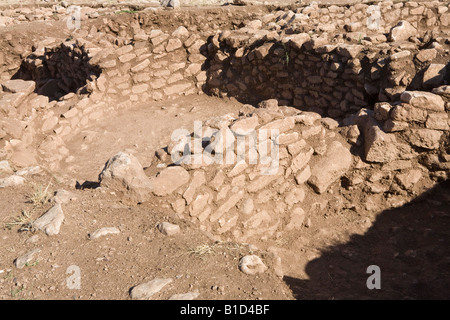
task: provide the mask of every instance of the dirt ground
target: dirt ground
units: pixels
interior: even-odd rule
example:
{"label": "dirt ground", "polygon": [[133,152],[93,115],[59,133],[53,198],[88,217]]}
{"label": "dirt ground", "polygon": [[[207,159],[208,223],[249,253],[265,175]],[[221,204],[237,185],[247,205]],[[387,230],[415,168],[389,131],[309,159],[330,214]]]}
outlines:
{"label": "dirt ground", "polygon": [[[327,207],[318,207],[307,227],[287,233],[281,238],[253,245],[230,242],[216,242],[190,222],[179,217],[166,205],[156,200],[139,204],[131,203],[97,186],[98,176],[107,160],[119,151],[134,153],[145,169],[153,163],[155,150],[168,144],[171,132],[181,127],[193,131],[193,122],[231,113],[237,115],[243,103],[231,98],[221,98],[204,95],[193,95],[170,100],[139,104],[130,109],[106,116],[65,141],[71,157],[57,172],[44,171],[30,179],[22,186],[0,189],[0,300],[63,300],[130,299],[129,291],[132,287],[156,278],[173,278],[173,282],[151,299],[167,299],[176,293],[199,292],[198,299],[217,300],[395,299],[448,299],[450,282],[450,182],[417,186],[418,192],[413,200],[395,209],[380,212],[361,210],[330,201]],[[65,219],[58,237],[50,237],[31,228],[30,223],[52,206],[47,200],[58,189],[70,190],[74,196],[64,208]],[[281,279],[271,272],[255,276],[244,275],[238,268],[239,259],[246,254],[255,254],[270,262],[269,251],[275,251],[281,258],[284,275]],[[63,39],[71,34],[60,26],[63,22],[35,23],[6,27],[0,31],[0,37],[11,30],[29,39],[52,37]],[[369,290],[366,285],[369,265],[378,265],[381,271],[381,290]],[[164,220],[181,226],[181,233],[171,237],[163,235],[155,226]],[[41,250],[23,269],[16,269],[12,261],[34,248]],[[117,227],[121,233],[91,240],[88,235],[102,227]],[[70,289],[67,284],[73,265],[80,269],[81,285],[80,289]],[[361,202],[362,196],[335,185],[334,194],[341,192],[349,202]],[[342,2],[325,0],[320,3]]]}
{"label": "dirt ground", "polygon": [[[1,299],[128,299],[128,289],[138,284],[157,277],[177,279],[155,299],[166,299],[174,294],[198,290],[200,299],[369,299],[446,298],[449,264],[448,207],[450,202],[448,182],[437,186],[411,203],[394,210],[363,215],[351,209],[335,210],[319,210],[311,219],[311,226],[258,248],[235,243],[216,243],[190,223],[177,217],[170,209],[157,202],[130,204],[99,188],[75,189],[87,181],[95,182],[105,160],[119,150],[127,150],[139,156],[145,168],[154,156],[150,151],[168,142],[163,140],[174,128],[187,127],[197,120],[215,115],[237,112],[240,102],[204,96],[191,96],[176,100],[136,106],[133,112],[124,112],[108,118],[71,138],[68,146],[73,159],[58,175],[44,173],[35,177],[24,186],[13,190],[2,189],[0,201],[2,226],[1,275]],[[51,193],[59,189],[70,190],[76,196],[64,209],[66,217],[61,234],[57,239],[14,225],[16,219],[34,220],[52,205],[48,203],[34,205],[29,199],[39,188],[48,188]],[[250,277],[239,271],[237,264],[240,257],[251,252],[257,254],[265,251],[273,245],[281,258],[285,276],[282,282],[272,274]],[[373,264],[380,266],[382,273],[382,290],[372,292],[366,288],[367,267]],[[25,244],[28,251],[38,246],[42,250],[29,266],[19,270],[12,267],[12,261],[25,252]],[[67,267],[79,265],[81,273],[81,290],[71,290],[66,287]],[[154,227],[163,220],[180,225],[183,233],[174,237],[165,237]],[[93,240],[89,239],[88,234],[102,227],[118,227],[122,233]]]}

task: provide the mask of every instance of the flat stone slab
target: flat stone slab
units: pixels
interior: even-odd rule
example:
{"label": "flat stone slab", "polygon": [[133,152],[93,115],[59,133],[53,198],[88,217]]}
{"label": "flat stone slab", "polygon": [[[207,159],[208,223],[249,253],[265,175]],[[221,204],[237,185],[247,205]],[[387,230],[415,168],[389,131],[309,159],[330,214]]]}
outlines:
{"label": "flat stone slab", "polygon": [[11,175],[11,176],[4,178],[0,179],[0,188],[4,188],[9,187],[21,185],[24,183],[25,180],[26,179],[21,176],[15,175]]}
{"label": "flat stone slab", "polygon": [[248,275],[255,275],[260,273],[264,273],[267,269],[267,266],[262,262],[261,258],[255,255],[247,255],[242,258],[239,262],[239,269],[244,273]]}
{"label": "flat stone slab", "polygon": [[89,235],[89,237],[91,240],[99,238],[103,236],[109,235],[112,234],[119,234],[120,232],[121,231],[117,228],[113,227],[106,227],[99,229]]}
{"label": "flat stone slab", "polygon": [[315,163],[311,170],[311,176],[308,180],[308,182],[316,192],[320,194],[325,192],[331,184],[342,176],[350,167],[352,163],[352,157],[350,151],[339,142],[335,141],[328,147],[326,154],[319,160]]}
{"label": "flat stone slab", "polygon": [[432,93],[420,91],[405,91],[401,94],[400,98],[402,102],[408,103],[417,108],[428,110],[441,112],[445,111],[445,105],[444,101],[441,96]]}
{"label": "flat stone slab", "polygon": [[165,196],[170,194],[180,187],[185,184],[189,181],[190,177],[189,173],[183,168],[179,166],[169,167],[161,171],[159,175],[153,179],[153,193],[157,196]]}
{"label": "flat stone slab", "polygon": [[149,282],[142,284],[136,286],[131,289],[130,295],[132,299],[139,300],[149,300],[152,296],[160,291],[167,285],[173,282],[174,281],[170,278],[162,279],[158,278]]}
{"label": "flat stone slab", "polygon": [[180,228],[178,225],[172,224],[168,222],[162,222],[157,225],[157,229],[163,234],[167,236],[172,236],[180,232]]}
{"label": "flat stone slab", "polygon": [[107,161],[104,168],[99,176],[99,181],[101,186],[118,192],[122,192],[130,198],[139,202],[147,200],[151,194],[152,184],[149,177],[146,176],[142,166],[136,157],[130,154],[122,152],[120,152]]}
{"label": "flat stone slab", "polygon": [[17,258],[14,262],[15,266],[19,269],[21,269],[24,267],[33,260],[34,256],[42,250],[38,249],[35,249],[31,251],[30,251],[23,255]]}
{"label": "flat stone slab", "polygon": [[27,95],[31,93],[35,90],[36,85],[34,81],[27,81],[19,79],[14,79],[16,80],[9,80],[3,83],[2,82],[2,87],[5,92],[18,93],[23,93]]}

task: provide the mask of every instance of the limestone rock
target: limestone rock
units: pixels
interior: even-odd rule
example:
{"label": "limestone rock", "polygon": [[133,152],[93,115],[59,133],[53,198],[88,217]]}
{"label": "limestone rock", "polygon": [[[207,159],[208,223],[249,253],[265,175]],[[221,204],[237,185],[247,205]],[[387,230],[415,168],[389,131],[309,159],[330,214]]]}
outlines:
{"label": "limestone rock", "polygon": [[392,41],[403,41],[407,40],[411,37],[417,35],[417,31],[408,21],[402,20],[394,27],[390,30],[389,36],[389,40]]}
{"label": "limestone rock", "polygon": [[450,97],[450,85],[444,85],[433,89],[432,92],[433,93],[437,95]]}
{"label": "limestone rock", "polygon": [[216,221],[219,219],[232,208],[243,198],[245,194],[243,190],[242,190],[238,192],[229,197],[227,201],[219,207],[213,215],[211,215],[210,220],[212,222]]}
{"label": "limestone rock", "polygon": [[360,131],[357,125],[351,125],[343,128],[341,131],[342,136],[346,138],[350,144],[357,144],[358,140],[358,139],[360,136]]}
{"label": "limestone rock", "polygon": [[431,113],[430,115],[429,113],[426,123],[426,128],[430,129],[443,130],[450,130],[449,123],[449,119],[447,114],[445,113]]}
{"label": "limestone rock", "polygon": [[306,215],[305,214],[304,210],[301,208],[298,207],[293,210],[292,210],[289,223],[288,224],[286,227],[287,230],[300,229],[304,221]]}
{"label": "limestone rock", "polygon": [[385,133],[376,125],[367,125],[364,132],[365,140],[365,157],[366,161],[371,162],[385,163],[393,160],[411,158],[413,153],[409,145],[397,141],[395,134],[391,133]]}
{"label": "limestone rock", "polygon": [[113,227],[106,227],[99,229],[94,232],[88,236],[92,240],[93,240],[98,238],[104,236],[111,234],[119,234],[120,232],[121,231],[117,228]]}
{"label": "limestone rock", "polygon": [[25,178],[22,177],[17,175],[11,175],[11,176],[4,178],[0,179],[0,188],[4,188],[9,187],[21,185],[25,182]]}
{"label": "limestone rock", "polygon": [[438,95],[432,93],[420,91],[404,91],[400,97],[401,101],[410,104],[414,107],[423,109],[428,110],[440,112],[445,111],[445,104],[443,99]]}
{"label": "limestone rock", "polygon": [[14,262],[16,268],[21,269],[24,267],[33,260],[34,256],[42,250],[39,249],[35,249],[31,251],[30,251],[23,255],[17,258]]}
{"label": "limestone rock", "polygon": [[304,169],[298,172],[295,177],[296,183],[300,185],[306,182],[311,176],[311,169],[309,165],[307,165]]}
{"label": "limestone rock", "polygon": [[171,296],[168,300],[193,300],[197,298],[200,294],[199,292],[187,292],[189,293],[180,294],[176,294]]}
{"label": "limestone rock", "polygon": [[168,222],[162,222],[157,225],[158,230],[163,234],[167,236],[172,236],[180,232],[180,228],[178,225],[172,224]]}
{"label": "limestone rock", "polygon": [[205,174],[204,171],[194,171],[192,180],[189,185],[189,186],[183,194],[183,198],[185,199],[187,204],[189,205],[193,199],[194,196],[197,189],[206,182]]}
{"label": "limestone rock", "polygon": [[339,142],[335,141],[328,146],[326,154],[314,164],[311,169],[311,176],[308,182],[316,192],[320,194],[326,191],[331,184],[342,176],[350,167],[352,163],[352,157],[350,151]]}
{"label": "limestone rock", "polygon": [[254,207],[254,203],[252,198],[248,198],[244,200],[240,206],[240,212],[245,215],[250,215],[253,213]]}
{"label": "limestone rock", "polygon": [[35,87],[35,82],[33,81],[27,81],[19,79],[15,79],[17,80],[9,80],[2,83],[2,87],[5,92],[18,93],[23,93],[26,95],[28,95],[34,91]]}
{"label": "limestone rock", "polygon": [[153,192],[156,196],[165,196],[170,194],[183,185],[189,182],[190,176],[188,172],[183,168],[179,166],[170,167],[166,168],[159,173],[159,175],[152,179],[153,187],[154,185]]}
{"label": "limestone rock", "polygon": [[130,154],[120,152],[107,161],[104,168],[99,176],[99,181],[101,186],[124,194],[134,200],[141,202],[148,199],[152,190],[152,184],[150,179],[146,176],[142,167],[137,158]]}
{"label": "limestone rock", "polygon": [[259,131],[260,130],[267,130],[267,136],[271,136],[272,132],[270,131],[274,130],[278,130],[278,134],[283,133],[290,130],[294,128],[295,124],[295,118],[293,117],[286,117],[286,118],[273,121],[260,127]]}
{"label": "limestone rock", "polygon": [[361,45],[339,44],[337,48],[337,53],[345,57],[353,59],[361,52],[364,47]]}
{"label": "limestone rock", "polygon": [[397,106],[393,107],[390,115],[391,119],[395,121],[416,122],[424,122],[427,118],[427,110],[421,109],[408,104],[402,104]]}
{"label": "limestone rock", "polygon": [[305,193],[304,189],[300,187],[296,187],[289,191],[285,198],[285,201],[288,206],[292,206],[295,204],[303,201],[305,197]]}
{"label": "limestone rock", "polygon": [[34,221],[33,226],[38,229],[45,232],[47,235],[51,236],[59,234],[60,228],[65,217],[64,213],[62,209],[61,204],[56,204],[38,219]]}
{"label": "limestone rock", "polygon": [[297,171],[302,169],[307,165],[311,158],[314,152],[314,148],[308,147],[310,148],[306,148],[295,156],[292,160],[292,163],[291,168],[294,173],[298,172]]}
{"label": "limestone rock", "polygon": [[76,198],[77,198],[75,194],[69,191],[62,189],[60,189],[56,191],[54,196],[50,199],[51,202],[63,204],[69,203],[71,201],[76,200]]}
{"label": "limestone rock", "polygon": [[189,212],[191,217],[197,217],[200,221],[204,221],[210,214],[212,209],[208,206],[208,202],[210,197],[208,193],[204,193],[206,194],[199,194],[194,200],[189,207]]}
{"label": "limestone rock", "polygon": [[265,109],[270,112],[276,112],[279,110],[278,101],[279,100],[273,99],[269,99],[263,101],[258,104],[258,107],[262,109]]}
{"label": "limestone rock", "polygon": [[248,275],[255,275],[259,273],[264,273],[267,269],[266,265],[262,262],[261,258],[255,255],[249,255],[242,257],[239,262],[239,269],[244,273]]}
{"label": "limestone rock", "polygon": [[6,160],[2,160],[1,162],[0,160],[0,173],[13,173],[13,171],[9,164],[10,163]]}
{"label": "limestone rock", "polygon": [[255,114],[254,116],[238,120],[234,123],[231,125],[230,129],[237,135],[243,135],[245,136],[250,134],[254,132],[259,123],[258,118]]}
{"label": "limestone rock", "polygon": [[178,214],[180,215],[184,213],[186,206],[186,201],[183,199],[176,199],[171,205],[172,209]]}
{"label": "limestone rock", "polygon": [[446,74],[446,65],[444,64],[430,64],[426,70],[425,71],[423,77],[423,86],[427,88],[432,88],[437,87],[442,84],[443,84]]}
{"label": "limestone rock", "polygon": [[166,278],[164,279],[158,278],[149,282],[142,284],[136,286],[131,289],[130,294],[131,298],[135,300],[149,300],[152,296],[160,291],[167,285],[173,282],[174,281],[170,278]]}
{"label": "limestone rock", "polygon": [[433,150],[439,148],[439,141],[442,135],[442,132],[430,129],[411,129],[407,136],[411,144],[417,147]]}
{"label": "limestone rock", "polygon": [[437,54],[437,50],[433,48],[431,49],[426,49],[419,51],[419,52],[416,56],[417,59],[422,62],[426,62],[431,61],[435,58]]}
{"label": "limestone rock", "polygon": [[421,170],[417,169],[412,169],[408,171],[403,173],[400,173],[395,176],[395,180],[399,183],[400,186],[407,190],[411,189],[421,178],[423,174]]}

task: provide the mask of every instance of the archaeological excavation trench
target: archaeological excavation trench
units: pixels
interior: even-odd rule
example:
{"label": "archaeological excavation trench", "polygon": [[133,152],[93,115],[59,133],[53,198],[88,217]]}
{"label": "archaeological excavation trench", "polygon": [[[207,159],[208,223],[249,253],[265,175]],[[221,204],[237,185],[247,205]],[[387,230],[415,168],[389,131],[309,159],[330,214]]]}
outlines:
{"label": "archaeological excavation trench", "polygon": [[[450,172],[450,11],[447,2],[385,2],[375,4],[266,6],[243,7],[225,6],[212,8],[164,10],[160,8],[124,14],[91,15],[68,37],[21,39],[12,31],[1,31],[0,44],[0,159],[8,162],[15,171],[0,176],[0,187],[11,189],[29,179],[27,173],[38,166],[47,171],[69,175],[79,189],[100,187],[129,205],[156,203],[176,217],[194,225],[212,240],[254,244],[271,252],[270,272],[283,275],[297,298],[316,298],[301,291],[306,287],[298,281],[303,274],[282,261],[292,253],[280,244],[286,239],[308,242],[315,223],[332,215],[351,214],[359,217],[354,227],[363,233],[369,229],[377,214],[389,210],[400,210],[422,195],[446,186]],[[448,263],[448,245],[447,246],[436,263],[440,268]],[[449,194],[437,204],[448,218]],[[50,235],[55,236],[65,228],[60,219],[56,226],[52,224]],[[448,220],[436,236],[448,240]],[[446,296],[440,287],[429,294],[435,297]],[[393,288],[389,298],[402,297]],[[194,125],[195,121],[202,123],[198,131]],[[49,234],[48,224],[40,229]],[[176,129],[188,129],[174,136]],[[448,269],[442,278],[448,283]],[[251,152],[257,161],[249,162]],[[270,132],[261,139],[260,132]]]}

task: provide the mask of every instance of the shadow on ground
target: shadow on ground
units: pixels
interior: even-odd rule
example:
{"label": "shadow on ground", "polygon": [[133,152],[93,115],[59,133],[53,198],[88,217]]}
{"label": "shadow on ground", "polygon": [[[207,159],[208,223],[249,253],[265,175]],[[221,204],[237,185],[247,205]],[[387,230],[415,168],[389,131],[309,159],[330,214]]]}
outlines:
{"label": "shadow on ground", "polygon": [[[284,277],[285,282],[289,285],[296,298],[301,300],[306,299],[450,299],[450,180],[439,184],[411,202],[401,207],[380,213],[370,229],[363,235],[354,235],[349,242],[330,247],[318,258],[309,262],[305,270],[310,280]],[[369,265],[378,265],[381,272],[381,289],[368,290],[366,283],[371,274],[366,272]]]}

